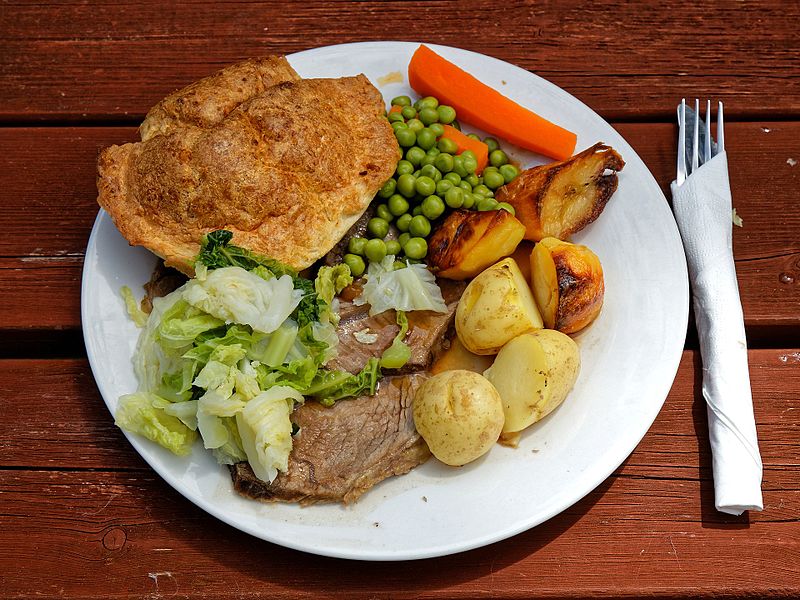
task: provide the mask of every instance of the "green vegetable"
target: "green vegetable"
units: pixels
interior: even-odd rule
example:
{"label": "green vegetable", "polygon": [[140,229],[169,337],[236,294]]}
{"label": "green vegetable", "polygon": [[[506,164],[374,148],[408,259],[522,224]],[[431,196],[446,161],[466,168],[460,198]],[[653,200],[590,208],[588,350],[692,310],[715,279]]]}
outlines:
{"label": "green vegetable", "polygon": [[386,204],[379,204],[376,209],[376,216],[384,220],[388,223],[394,219],[394,215],[390,212]]}
{"label": "green vegetable", "polygon": [[484,184],[479,184],[473,187],[473,193],[483,196],[488,197],[493,196],[493,192]]}
{"label": "green vegetable", "polygon": [[411,174],[403,174],[398,178],[397,187],[397,191],[403,196],[407,198],[412,198],[415,194],[416,178]]}
{"label": "green vegetable", "polygon": [[148,318],[148,314],[141,310],[140,306],[136,301],[131,290],[128,286],[122,286],[120,291],[126,306],[127,312],[137,327],[144,327]]}
{"label": "green vegetable", "polygon": [[397,183],[399,186],[399,179],[402,175],[407,174],[412,174],[416,166],[407,160],[399,160],[396,169],[396,174],[398,177]]}
{"label": "green vegetable", "polygon": [[458,185],[461,181],[461,177],[458,173],[452,172],[448,172],[442,177],[446,180],[450,181],[455,185],[453,186]]}
{"label": "green vegetable", "polygon": [[484,184],[490,189],[495,190],[497,189],[506,183],[503,175],[499,172],[484,172],[483,176],[484,180]]}
{"label": "green vegetable", "polygon": [[489,152],[499,149],[499,144],[498,140],[492,137],[488,136],[483,139],[483,143],[485,143],[488,147]]}
{"label": "green vegetable", "polygon": [[[374,238],[384,238],[388,233],[389,229],[389,225],[388,221],[380,217],[372,217],[367,224],[367,232]],[[366,245],[365,247],[365,253],[366,251]]]}
{"label": "green vegetable", "polygon": [[500,209],[505,210],[513,215],[515,215],[515,211],[514,207],[510,204],[505,202],[501,202],[497,205],[497,209]]}
{"label": "green vegetable", "polygon": [[[388,257],[379,263],[371,263],[367,275],[367,281],[357,302],[365,302],[370,304],[370,315],[375,315],[390,309],[407,311],[418,310],[432,310],[436,312],[448,312],[434,276],[424,264],[410,264],[407,268],[394,270],[394,259]],[[414,239],[407,241],[406,247]]]}
{"label": "green vegetable", "polygon": [[386,251],[387,255],[398,255],[402,250],[400,243],[396,240],[387,240],[386,243]]}
{"label": "green vegetable", "polygon": [[426,217],[421,214],[413,217],[409,225],[409,231],[413,237],[426,237],[430,234],[431,228],[430,223]]}
{"label": "green vegetable", "polygon": [[417,133],[417,137],[416,142],[418,147],[426,151],[434,147],[436,143],[436,136],[433,131],[428,128],[424,128]]}
{"label": "green vegetable", "polygon": [[387,116],[388,119],[390,123],[395,123],[404,122],[404,118],[400,112],[390,112]]}
{"label": "green vegetable", "polygon": [[420,175],[415,181],[415,189],[416,193],[425,196],[432,195],[435,191],[435,182],[430,176]]}
{"label": "green vegetable", "polygon": [[481,197],[477,202],[477,210],[481,211],[485,211],[494,210],[498,207],[498,201],[493,198],[487,197]]}
{"label": "green vegetable", "polygon": [[391,105],[395,105],[403,107],[408,106],[412,104],[410,97],[406,95],[401,95],[396,97],[391,100]]}
{"label": "green vegetable", "polygon": [[426,106],[419,111],[419,118],[425,125],[429,125],[435,123],[439,121],[439,114],[436,108]]}
{"label": "green vegetable", "polygon": [[363,259],[361,256],[354,254],[345,254],[343,258],[343,262],[348,266],[352,274],[357,277],[363,274],[366,267]]}
{"label": "green vegetable", "polygon": [[182,456],[188,455],[194,442],[198,435],[178,418],[165,412],[161,406],[169,402],[151,393],[139,392],[120,397],[115,416],[115,424],[124,430],[141,435],[161,445],[177,455]]}
{"label": "green vegetable", "polygon": [[[421,147],[417,146],[413,146],[406,151],[405,159],[415,167],[420,165],[425,156],[425,151]],[[407,172],[413,172],[413,168],[411,170]]]}
{"label": "green vegetable", "polygon": [[362,237],[352,237],[348,242],[348,249],[350,253],[359,255],[363,255],[364,251],[364,247],[368,240]]}
{"label": "green vegetable", "polygon": [[[409,226],[412,219],[413,218],[411,214],[406,212],[400,216],[397,220],[395,224],[397,228],[400,232],[404,232],[408,231]],[[408,210],[408,207],[405,208]]]}
{"label": "green vegetable", "polygon": [[441,105],[437,108],[438,116],[438,122],[445,124],[449,124],[453,122],[456,117],[456,113],[455,109],[449,106],[445,105]]}
{"label": "green vegetable", "polygon": [[441,123],[433,123],[428,126],[428,127],[435,135],[437,139],[443,135],[444,133],[444,128]]}
{"label": "green vegetable", "polygon": [[411,118],[413,119],[408,120],[406,124],[407,124],[408,128],[415,132],[415,134],[426,126],[420,120],[416,118]]}
{"label": "green vegetable", "polygon": [[430,195],[422,202],[422,212],[424,216],[430,220],[435,220],[445,212],[445,204],[438,195]]}
{"label": "green vegetable", "polygon": [[454,167],[454,159],[452,155],[448,153],[442,152],[436,158],[433,164],[440,172],[444,173],[448,173],[452,171]]}
{"label": "green vegetable", "polygon": [[413,237],[404,245],[404,252],[409,258],[416,259],[421,259],[425,257],[427,253],[427,243],[425,239],[420,237]]}
{"label": "green vegetable", "polygon": [[[400,234],[398,238],[398,242],[399,242],[402,248],[404,248],[406,243],[411,239],[411,234],[407,232],[403,232],[405,233]],[[411,217],[410,213],[409,216],[409,222],[411,218]]]}
{"label": "green vegetable", "polygon": [[[392,215],[399,217],[408,212],[409,204],[407,200],[400,194],[394,194],[388,201],[388,208]],[[399,227],[399,218],[395,225]]]}
{"label": "green vegetable", "polygon": [[453,187],[445,192],[445,202],[449,207],[454,208],[461,208],[464,202],[464,190],[458,187]]}
{"label": "green vegetable", "polygon": [[399,145],[406,148],[413,146],[416,142],[416,132],[409,127],[405,128],[400,128],[395,131],[395,136]]}
{"label": "green vegetable", "polygon": [[465,192],[463,201],[462,208],[468,209],[472,209],[477,202],[478,196],[469,192]]}
{"label": "green vegetable", "polygon": [[324,323],[330,318],[336,324],[338,324],[338,315],[334,315],[330,312],[329,308],[332,304],[334,296],[340,293],[342,290],[353,282],[353,278],[349,266],[345,264],[340,264],[335,266],[323,266],[319,268],[314,284],[317,300],[325,308],[320,310],[320,317],[319,321]]}
{"label": "green vegetable", "polygon": [[499,167],[508,163],[508,158],[505,152],[499,149],[495,149],[489,153],[489,161],[492,166]]}
{"label": "green vegetable", "polygon": [[404,311],[398,310],[396,313],[396,321],[400,328],[391,345],[383,353],[380,360],[380,368],[398,369],[404,366],[411,357],[411,351],[408,345],[404,343],[404,340],[409,328],[408,320]]}
{"label": "green vegetable", "polygon": [[372,239],[365,245],[365,254],[369,262],[380,262],[387,255],[387,250],[385,242],[381,239]]}
{"label": "green vegetable", "polygon": [[513,165],[509,164],[506,164],[499,167],[499,171],[502,175],[504,179],[505,183],[509,183],[515,179],[519,174],[519,169]]}
{"label": "green vegetable", "polygon": [[441,152],[450,154],[455,155],[458,151],[458,147],[457,143],[453,140],[449,138],[442,138],[438,140],[438,148]]}
{"label": "green vegetable", "polygon": [[396,183],[395,179],[391,178],[382,186],[378,193],[379,196],[386,199],[395,193]]}
{"label": "green vegetable", "polygon": [[305,391],[305,395],[312,396],[325,406],[332,406],[335,401],[347,397],[356,397],[362,395],[374,395],[381,372],[378,358],[371,358],[359,374],[353,375],[344,371],[321,371],[312,383]]}

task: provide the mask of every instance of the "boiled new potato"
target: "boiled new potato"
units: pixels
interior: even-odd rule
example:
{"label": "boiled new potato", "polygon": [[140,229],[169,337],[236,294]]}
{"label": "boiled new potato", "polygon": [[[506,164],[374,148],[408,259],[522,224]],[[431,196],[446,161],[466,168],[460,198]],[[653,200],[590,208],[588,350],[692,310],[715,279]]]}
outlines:
{"label": "boiled new potato", "polygon": [[519,336],[507,343],[497,355],[493,364],[484,374],[497,390],[502,398],[505,421],[503,428],[504,434],[520,431],[543,418],[562,403],[576,382],[580,368],[580,358],[577,344],[568,336],[555,330],[543,329]]}
{"label": "boiled new potato", "polygon": [[602,267],[599,258],[586,246],[571,243],[548,237],[536,244],[530,256],[532,288],[535,300],[543,319],[545,327],[558,330],[564,333],[574,333],[590,324],[600,314],[604,297],[604,280]]}
{"label": "boiled new potato", "polygon": [[483,355],[496,354],[508,341],[524,333],[542,328],[543,322],[529,286],[513,258],[506,258],[488,268],[475,277],[466,288],[456,309],[455,325],[459,340],[471,353]]}
{"label": "boiled new potato", "polygon": [[457,280],[461,280],[473,277],[498,260],[513,253],[525,233],[525,226],[506,210],[478,211],[456,210],[450,214],[436,230],[429,240],[428,262],[439,277]]}
{"label": "boiled new potato", "polygon": [[431,373],[435,375],[442,372],[450,370],[466,370],[475,372],[481,374],[492,364],[494,357],[489,355],[479,355],[469,352],[456,336],[451,342],[449,348],[442,353],[442,354],[431,367]]}
{"label": "boiled new potato", "polygon": [[497,440],[503,427],[504,419],[503,403],[499,394],[492,384],[480,374],[464,370],[454,370],[441,373],[430,378],[418,389],[413,402],[413,415],[416,428],[435,457],[446,464],[453,466],[461,466],[478,458],[487,452]]}

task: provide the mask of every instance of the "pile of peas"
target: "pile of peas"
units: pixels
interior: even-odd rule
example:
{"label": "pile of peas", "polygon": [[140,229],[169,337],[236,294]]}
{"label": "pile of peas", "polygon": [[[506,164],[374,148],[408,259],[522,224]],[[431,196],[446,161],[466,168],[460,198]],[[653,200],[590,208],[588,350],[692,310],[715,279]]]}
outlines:
{"label": "pile of peas", "polygon": [[[503,209],[514,214],[513,206],[494,199],[494,191],[515,179],[519,173],[495,138],[487,137],[482,140],[489,147],[489,163],[479,177],[476,173],[477,161],[474,153],[468,150],[458,154],[455,141],[443,137],[443,125],[448,124],[460,130],[455,109],[440,103],[434,96],[424,97],[413,103],[408,96],[399,96],[392,99],[393,109],[387,115],[404,156],[397,164],[395,175],[384,184],[376,196],[379,203],[367,226],[369,238],[351,238],[344,260],[356,277],[364,273],[367,262],[379,262],[388,255],[404,256],[411,261],[421,261],[426,257],[428,249],[426,238],[431,234],[432,223],[444,216],[448,208],[484,211]],[[399,234],[396,239],[386,239],[393,227]],[[476,134],[468,134],[472,139],[481,140]],[[398,261],[395,266],[402,267],[406,263]]]}

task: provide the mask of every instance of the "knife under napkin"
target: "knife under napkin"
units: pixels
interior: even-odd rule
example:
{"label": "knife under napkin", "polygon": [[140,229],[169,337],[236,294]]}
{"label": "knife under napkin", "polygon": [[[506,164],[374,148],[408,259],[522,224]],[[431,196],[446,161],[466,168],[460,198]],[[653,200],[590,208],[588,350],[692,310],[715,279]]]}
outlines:
{"label": "knife under napkin", "polygon": [[[732,252],[732,202],[728,176],[727,157],[724,150],[694,171],[681,186],[672,183],[673,209],[682,238],[687,260],[703,366],[702,392],[707,404],[716,507],[721,512],[738,515],[747,510],[763,510],[761,486],[763,468],[758,446],[749,376],[748,359],[743,317]],[[692,132],[694,127],[694,112],[687,108],[685,131]]]}

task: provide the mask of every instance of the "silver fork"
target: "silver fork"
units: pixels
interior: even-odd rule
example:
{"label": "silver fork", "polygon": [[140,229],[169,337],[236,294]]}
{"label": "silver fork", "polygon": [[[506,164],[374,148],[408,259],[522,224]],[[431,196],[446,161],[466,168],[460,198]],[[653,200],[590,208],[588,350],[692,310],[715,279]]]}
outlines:
{"label": "silver fork", "polygon": [[[691,148],[691,159],[687,154],[686,146],[687,142],[687,113],[686,100],[682,99],[681,103],[677,108],[679,129],[676,182],[678,186],[682,185],[687,177],[699,167],[724,150],[723,102],[719,101],[717,115],[717,143],[713,142],[711,134],[711,102],[707,99],[704,127],[703,143],[701,147],[700,133],[699,100],[695,98],[695,107],[693,112],[688,108],[690,120],[689,125],[692,129],[692,138],[689,144]],[[690,167],[686,168],[688,160]]]}

